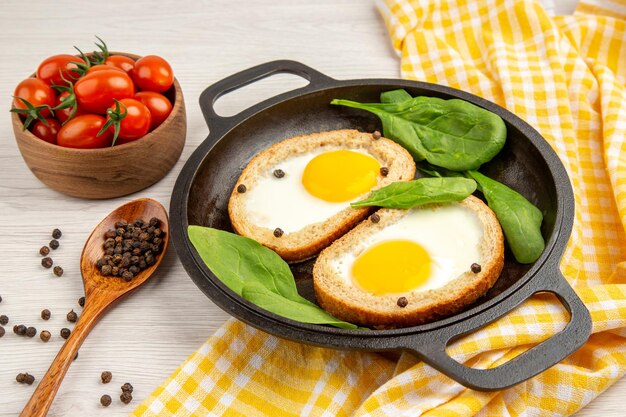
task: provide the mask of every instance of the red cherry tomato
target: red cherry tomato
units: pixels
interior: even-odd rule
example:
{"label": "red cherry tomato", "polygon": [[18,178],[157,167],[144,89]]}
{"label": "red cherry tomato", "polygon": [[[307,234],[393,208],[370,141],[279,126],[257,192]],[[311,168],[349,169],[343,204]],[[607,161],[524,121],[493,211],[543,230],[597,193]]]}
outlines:
{"label": "red cherry tomato", "polygon": [[114,104],[114,100],[133,97],[135,92],[133,83],[129,76],[125,73],[116,69],[111,69],[93,72],[86,75],[77,81],[74,87],[74,91],[76,96],[79,107],[86,112],[104,114],[109,107]]}
{"label": "red cherry tomato", "polygon": [[86,114],[74,118],[68,121],[60,130],[57,137],[57,144],[65,147],[87,149],[109,147],[112,142],[112,134],[108,129],[98,136],[98,133],[105,123],[105,117],[93,114]]}
{"label": "red cherry tomato", "polygon": [[[19,83],[14,92],[14,97],[20,97],[26,100],[36,107],[44,104],[54,108],[56,96],[53,89],[42,80],[35,78],[29,78]],[[21,109],[26,109],[27,107],[22,101],[17,98],[14,98],[13,103],[14,107]],[[49,117],[51,112],[45,108],[40,114],[44,117]]]}
{"label": "red cherry tomato", "polygon": [[[138,100],[132,99],[123,99],[119,102],[126,107],[126,116],[121,120],[117,144],[127,143],[139,139],[147,134],[151,125],[151,115],[148,107]],[[113,134],[115,130],[113,124],[109,129]],[[115,110],[117,106],[113,105],[110,109]],[[122,114],[124,111],[123,106],[121,112]],[[109,120],[110,116],[106,118]]]}
{"label": "red cherry tomato", "polygon": [[[58,120],[63,124],[68,120],[72,113],[74,107],[70,107],[59,110],[55,110],[55,115]],[[66,99],[70,94],[69,92],[63,92],[57,97],[56,106],[60,105],[62,101]],[[75,117],[86,113],[79,108],[81,107],[77,107],[74,116]]]}
{"label": "red cherry tomato", "polygon": [[121,69],[125,71],[128,75],[132,77],[133,72],[135,64],[135,62],[132,58],[121,55],[110,55],[105,61],[105,65],[113,66]]}
{"label": "red cherry tomato", "polygon": [[84,64],[85,63],[82,58],[66,54],[61,54],[46,58],[39,66],[36,73],[37,77],[49,85],[67,85],[61,77],[61,71],[65,80],[72,80],[77,78],[81,75],[73,69],[77,68],[76,62]]}
{"label": "red cherry tomato", "polygon": [[86,74],[91,74],[89,73],[105,70],[115,70],[123,72],[125,71],[117,67],[103,64],[99,64],[91,67],[87,70]]}
{"label": "red cherry tomato", "polygon": [[171,102],[164,96],[162,94],[150,91],[142,91],[135,94],[134,98],[142,102],[147,107],[150,112],[152,119],[150,130],[152,130],[159,126],[164,121],[165,121],[171,112],[172,108]]}
{"label": "red cherry tomato", "polygon": [[133,74],[133,80],[139,89],[158,92],[163,92],[169,89],[173,83],[174,79],[174,75],[171,67],[167,61],[158,56],[153,55],[149,55],[138,59],[135,63]]}
{"label": "red cherry tomato", "polygon": [[53,144],[57,144],[57,135],[61,128],[61,124],[57,120],[50,118],[46,119],[48,126],[47,126],[41,121],[37,121],[32,128],[32,133],[37,137],[49,143]]}

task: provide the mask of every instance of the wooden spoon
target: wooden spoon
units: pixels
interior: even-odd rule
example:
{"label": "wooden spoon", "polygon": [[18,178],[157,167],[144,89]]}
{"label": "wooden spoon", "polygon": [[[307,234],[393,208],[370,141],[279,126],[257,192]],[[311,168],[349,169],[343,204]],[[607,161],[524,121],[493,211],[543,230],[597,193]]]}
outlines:
{"label": "wooden spoon", "polygon": [[[83,311],[71,334],[60,350],[19,417],[42,417],[46,415],[68,369],[86,336],[108,309],[116,302],[146,282],[161,263],[169,243],[169,226],[166,209],[158,202],[147,198],[132,201],[117,208],[98,224],[89,237],[84,247],[81,257],[81,270],[85,293],[85,303]],[[151,266],[140,272],[129,282],[119,277],[107,277],[102,275],[96,265],[96,261],[104,256],[103,246],[105,233],[110,229],[114,229],[117,221],[124,220],[131,223],[138,218],[148,222],[153,216],[161,220],[160,227],[164,233],[162,251],[156,258],[156,262]]]}

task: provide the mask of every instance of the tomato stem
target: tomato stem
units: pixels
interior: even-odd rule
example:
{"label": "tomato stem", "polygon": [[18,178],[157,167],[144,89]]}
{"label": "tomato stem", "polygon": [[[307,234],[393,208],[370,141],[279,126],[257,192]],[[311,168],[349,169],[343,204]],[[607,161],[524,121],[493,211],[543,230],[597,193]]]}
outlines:
{"label": "tomato stem", "polygon": [[[107,109],[107,119],[108,119],[97,134],[96,136],[99,136],[105,132],[110,126],[114,125],[114,135],[113,140],[111,146],[114,146],[119,134],[120,130],[120,124],[122,120],[126,117],[127,113],[127,107],[122,103],[115,98],[115,109]],[[122,107],[124,111],[122,113]]]}
{"label": "tomato stem", "polygon": [[23,98],[18,96],[14,96],[14,98],[19,100],[28,108],[24,109],[20,109],[16,107],[11,108],[10,111],[22,115],[27,115],[23,125],[23,131],[27,129],[34,120],[40,120],[44,125],[49,126],[49,125],[45,117],[42,116],[41,111],[48,109],[53,117],[54,114],[53,109],[48,105],[43,105],[35,106],[27,100]]}
{"label": "tomato stem", "polygon": [[94,64],[105,64],[106,59],[109,57],[109,52],[108,48],[106,44],[101,38],[96,35],[94,36],[101,42],[100,44],[96,42],[95,43],[95,44],[98,48],[101,51],[94,51],[92,55],[94,58]]}

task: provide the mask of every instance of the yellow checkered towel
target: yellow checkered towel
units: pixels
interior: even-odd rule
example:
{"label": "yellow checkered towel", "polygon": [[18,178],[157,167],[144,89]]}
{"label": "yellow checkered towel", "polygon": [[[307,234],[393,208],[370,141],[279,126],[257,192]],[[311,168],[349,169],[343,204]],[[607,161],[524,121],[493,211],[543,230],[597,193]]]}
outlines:
{"label": "yellow checkered towel", "polygon": [[[524,383],[500,392],[479,392],[467,389],[406,353],[395,361],[372,353],[322,349],[278,339],[234,320],[228,321],[166,381],[133,412],[134,416],[202,416],[206,415],[277,416],[464,416],[569,415],[579,410],[626,372],[626,19],[626,2],[582,4],[572,16],[550,16],[536,0],[389,0],[380,6],[401,61],[402,77],[452,86],[481,96],[504,106],[537,128],[559,155],[568,170],[575,192],[576,213],[574,229],[560,268],[587,306],[593,318],[593,335],[580,350],[550,369]],[[448,352],[460,362],[477,367],[495,367],[563,328],[569,318],[553,297],[540,294],[494,323],[452,344]]]}

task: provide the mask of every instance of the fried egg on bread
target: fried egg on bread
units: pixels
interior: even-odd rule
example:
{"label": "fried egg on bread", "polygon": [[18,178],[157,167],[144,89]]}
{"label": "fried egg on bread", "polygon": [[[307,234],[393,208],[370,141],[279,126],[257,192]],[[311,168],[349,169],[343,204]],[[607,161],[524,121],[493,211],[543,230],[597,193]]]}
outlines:
{"label": "fried egg on bread", "polygon": [[460,202],[427,205],[407,210],[381,209],[374,215],[377,222],[367,219],[321,252],[313,268],[314,287],[319,305],[337,318],[361,325],[377,328],[391,328],[417,325],[456,313],[486,293],[496,281],[504,265],[504,245],[501,227],[494,213],[478,198],[471,196]]}
{"label": "fried egg on bread", "polygon": [[228,206],[229,214],[234,230],[239,234],[253,239],[275,251],[288,262],[298,262],[314,256],[365,218],[370,214],[373,208],[351,208],[350,203],[366,197],[373,190],[397,181],[414,179],[415,165],[409,153],[393,141],[353,130],[335,130],[290,138],[275,144],[256,155],[246,166],[232,191]]}

